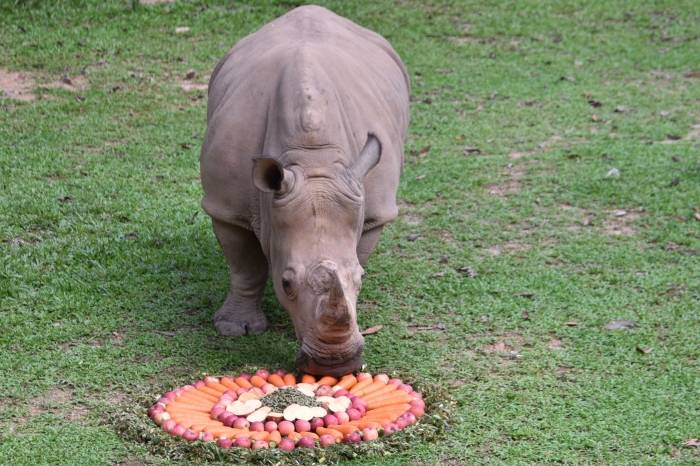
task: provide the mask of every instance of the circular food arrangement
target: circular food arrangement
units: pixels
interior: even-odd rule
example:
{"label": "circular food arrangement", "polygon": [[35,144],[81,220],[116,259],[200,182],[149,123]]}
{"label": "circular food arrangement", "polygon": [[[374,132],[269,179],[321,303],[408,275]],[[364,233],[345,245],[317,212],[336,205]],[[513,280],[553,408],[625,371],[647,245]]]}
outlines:
{"label": "circular food arrangement", "polygon": [[166,393],[149,408],[148,414],[165,432],[189,441],[198,440],[216,442],[222,448],[238,447],[255,449],[276,448],[287,451],[297,448],[327,447],[337,443],[357,443],[388,435],[413,424],[424,414],[425,404],[420,393],[399,379],[382,374],[372,375],[368,373],[349,374],[338,379],[328,376],[318,378],[305,374],[298,380],[294,374],[279,370],[272,373],[261,368],[254,374],[242,374],[232,377],[209,377]]}

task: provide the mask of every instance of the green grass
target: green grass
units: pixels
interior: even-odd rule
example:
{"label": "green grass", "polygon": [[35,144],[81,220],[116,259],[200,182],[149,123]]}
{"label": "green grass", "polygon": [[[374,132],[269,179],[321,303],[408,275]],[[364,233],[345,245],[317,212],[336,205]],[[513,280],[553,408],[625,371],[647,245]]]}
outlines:
{"label": "green grass", "polygon": [[[383,324],[383,331],[365,339],[368,371],[391,370],[430,390],[441,384],[455,405],[445,433],[406,432],[383,444],[290,457],[295,461],[347,462],[351,464],[698,464],[700,451],[682,444],[700,433],[700,134],[691,127],[700,123],[700,3],[693,1],[382,1],[325,3],[332,9],[388,37],[412,74],[412,120],[401,189],[401,217],[388,228],[368,266],[359,306],[361,327]],[[39,84],[85,72],[90,87],[78,93],[40,86],[36,102],[0,102],[0,464],[185,464],[195,462],[280,461],[280,455],[223,455],[207,448],[183,449],[135,416],[154,394],[208,373],[234,373],[246,367],[292,367],[296,345],[290,321],[268,289],[265,302],[272,326],[265,335],[234,340],[217,336],[210,319],[227,292],[227,271],[209,222],[199,206],[198,153],[205,126],[205,92],[183,92],[178,84],[188,69],[195,69],[201,83],[232,43],[293,6],[295,2],[186,2],[137,8],[126,2],[3,2],[0,8],[0,68],[32,72]],[[636,320],[634,330],[608,331],[603,327],[613,319]],[[478,147],[480,154],[464,155],[466,146]],[[444,325],[444,329],[416,330],[416,326]],[[190,26],[190,33],[174,34],[177,26]],[[605,177],[611,168],[618,168],[620,177]],[[456,270],[470,266],[476,277]]]}

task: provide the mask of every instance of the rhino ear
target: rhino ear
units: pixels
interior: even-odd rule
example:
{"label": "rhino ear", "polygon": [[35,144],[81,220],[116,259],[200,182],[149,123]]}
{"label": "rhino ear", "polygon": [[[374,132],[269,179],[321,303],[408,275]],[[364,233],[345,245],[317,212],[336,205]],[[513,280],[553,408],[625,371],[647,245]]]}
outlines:
{"label": "rhino ear", "polygon": [[376,166],[379,162],[381,157],[382,147],[377,137],[373,134],[369,132],[367,141],[354,164],[351,168],[351,171],[357,180],[362,181],[372,168]]}
{"label": "rhino ear", "polygon": [[294,175],[292,171],[285,169],[275,158],[269,158],[261,157],[253,159],[253,183],[261,192],[272,192],[279,195],[286,193],[290,190],[294,180]]}

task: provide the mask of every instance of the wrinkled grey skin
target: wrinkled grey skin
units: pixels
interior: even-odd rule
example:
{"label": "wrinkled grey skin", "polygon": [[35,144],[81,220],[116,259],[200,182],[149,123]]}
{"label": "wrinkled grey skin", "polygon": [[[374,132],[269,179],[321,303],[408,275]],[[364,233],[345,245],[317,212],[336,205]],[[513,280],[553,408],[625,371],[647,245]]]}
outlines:
{"label": "wrinkled grey skin", "polygon": [[357,327],[356,303],[364,271],[362,267],[377,244],[383,226],[397,216],[396,196],[403,159],[403,148],[408,122],[409,84],[406,70],[396,53],[384,38],[320,7],[308,6],[293,10],[240,41],[216,67],[209,83],[208,125],[201,154],[201,177],[205,194],[202,206],[212,218],[214,231],[222,247],[230,269],[230,292],[214,318],[216,329],[223,335],[257,334],[265,330],[268,324],[260,305],[268,273],[272,276],[275,294],[290,315],[301,347],[297,362],[300,369],[309,373],[340,375],[360,368],[363,339]]}

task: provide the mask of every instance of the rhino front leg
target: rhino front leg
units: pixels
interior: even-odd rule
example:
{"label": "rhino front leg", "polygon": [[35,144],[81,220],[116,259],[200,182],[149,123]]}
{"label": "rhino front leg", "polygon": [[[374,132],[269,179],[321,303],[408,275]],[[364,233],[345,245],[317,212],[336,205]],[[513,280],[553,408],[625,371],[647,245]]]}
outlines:
{"label": "rhino front leg", "polygon": [[382,225],[366,231],[362,233],[357,249],[358,259],[361,265],[365,266],[371,254],[377,246],[384,225]]}
{"label": "rhino front leg", "polygon": [[214,323],[217,330],[221,335],[230,336],[236,336],[258,334],[264,332],[268,325],[267,320],[261,308],[261,300],[268,273],[268,265],[259,243],[253,232],[236,226],[213,220],[213,228],[216,236],[224,252],[230,271],[230,289],[225,301],[214,317]]}

